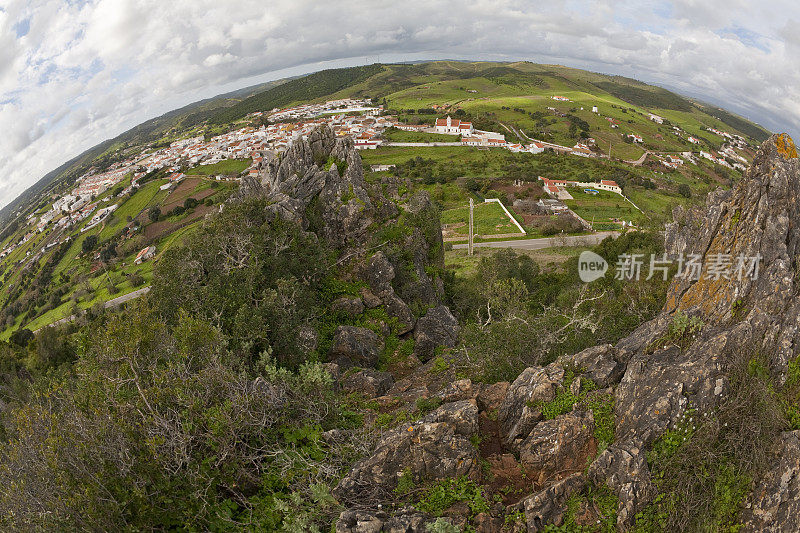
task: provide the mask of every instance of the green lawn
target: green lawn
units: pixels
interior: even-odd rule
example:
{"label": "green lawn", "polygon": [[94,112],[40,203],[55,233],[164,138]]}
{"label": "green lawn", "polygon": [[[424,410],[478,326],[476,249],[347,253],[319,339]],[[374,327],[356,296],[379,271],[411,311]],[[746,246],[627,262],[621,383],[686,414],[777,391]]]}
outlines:
{"label": "green lawn", "polygon": [[186,175],[200,175],[204,176],[227,175],[237,175],[250,167],[252,161],[249,157],[248,159],[227,159],[211,165],[199,165],[187,171]]}
{"label": "green lawn", "polygon": [[[489,235],[513,233],[519,233],[519,230],[495,201],[486,203],[476,203],[473,215],[475,233],[482,236]],[[468,235],[469,206],[444,210],[441,214],[441,224],[464,224],[451,230],[452,232],[461,235]]]}
{"label": "green lawn", "polygon": [[570,187],[566,190],[572,195],[574,199],[565,201],[568,207],[588,222],[596,224],[608,224],[615,218],[623,220],[638,222],[645,217],[620,195],[606,191],[601,191],[596,195],[585,193],[582,188]]}
{"label": "green lawn", "polygon": [[395,142],[457,142],[461,139],[459,135],[440,134],[420,132],[407,131],[391,128],[384,132],[384,136],[388,141]]}

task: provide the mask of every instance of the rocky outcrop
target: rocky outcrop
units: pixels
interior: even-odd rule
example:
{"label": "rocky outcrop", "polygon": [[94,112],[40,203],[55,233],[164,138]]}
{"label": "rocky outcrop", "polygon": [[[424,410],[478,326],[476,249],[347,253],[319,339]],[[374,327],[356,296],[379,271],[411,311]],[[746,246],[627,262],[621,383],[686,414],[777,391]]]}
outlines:
{"label": "rocky outcrop", "polygon": [[743,513],[743,531],[754,532],[769,532],[800,531],[800,431],[783,433],[774,457],[774,466],[757,484],[748,502],[747,508]]}
{"label": "rocky outcrop", "polygon": [[564,373],[564,368],[556,364],[545,367],[531,367],[524,370],[520,375],[510,386],[505,397],[498,411],[498,417],[506,443],[515,449],[521,440],[529,435],[534,426],[542,419],[541,410],[536,403],[553,401],[558,388],[563,381]]}
{"label": "rocky outcrop", "polygon": [[[373,220],[373,205],[366,190],[361,160],[350,139],[336,138],[330,127],[322,127],[310,133],[307,140],[294,142],[282,156],[273,158],[266,162],[259,174],[261,189],[265,191],[270,204],[267,210],[286,219],[303,223],[305,227],[319,231],[326,242],[339,249],[355,246],[363,246],[368,236],[368,229]],[[340,175],[340,165],[343,169]]]}
{"label": "rocky outcrop", "polygon": [[378,344],[379,340],[376,333],[366,328],[350,326],[340,326],[335,330],[331,348],[329,354],[330,359],[338,364],[343,369],[354,365],[364,367],[375,366],[378,361],[379,351]]}
{"label": "rocky outcrop", "polygon": [[[654,495],[642,451],[675,424],[690,405],[702,412],[711,411],[727,391],[727,362],[743,349],[771,355],[770,368],[779,383],[784,379],[788,361],[797,356],[800,343],[800,291],[797,258],[800,254],[800,162],[791,140],[785,134],[773,136],[762,145],[743,179],[731,190],[709,194],[705,208],[675,209],[675,221],[666,228],[666,252],[672,257],[692,258],[704,266],[699,276],[677,276],[670,285],[663,312],[614,346],[613,359],[628,364],[615,394],[616,442],[593,463],[589,474],[598,481],[603,480],[616,491],[620,499],[619,525],[630,525],[635,515]],[[699,326],[691,331],[672,328],[677,313],[694,319]],[[716,275],[707,269],[714,264],[730,267],[724,275]],[[603,361],[591,361],[583,357],[588,366],[604,367]],[[784,519],[775,527],[792,529],[790,520]]]}
{"label": "rocky outcrop", "polygon": [[402,425],[383,436],[370,456],[358,462],[334,490],[334,496],[342,502],[357,503],[367,496],[374,497],[389,494],[396,487],[399,476],[405,473],[410,474],[416,480],[433,480],[463,476],[477,479],[480,475],[478,451],[468,438],[478,429],[478,410],[474,402],[466,401],[443,405],[419,422]]}
{"label": "rocky outcrop", "polygon": [[421,361],[426,361],[433,356],[436,348],[440,346],[447,347],[453,347],[457,344],[460,327],[457,320],[446,306],[438,306],[428,310],[426,314],[418,320],[414,330],[415,346],[415,354]]}
{"label": "rocky outcrop", "polygon": [[[439,306],[443,293],[443,283],[437,274],[444,266],[443,246],[438,211],[425,191],[404,199],[387,197],[379,184],[370,185],[365,182],[362,160],[351,139],[339,137],[326,125],[311,131],[307,138],[295,140],[283,154],[267,153],[257,178],[249,177],[243,180],[237,196],[260,195],[268,200],[267,212],[274,216],[299,223],[306,230],[314,233],[341,256],[337,263],[353,277],[369,283],[370,288],[362,291],[362,298],[342,298],[333,305],[334,311],[355,317],[366,309],[384,306],[388,315],[396,320],[395,333],[404,334],[413,330],[416,318],[412,310]],[[403,231],[391,232],[380,243],[380,229],[400,226]],[[397,205],[398,200],[404,202],[403,211]],[[387,189],[398,191],[398,183]]]}

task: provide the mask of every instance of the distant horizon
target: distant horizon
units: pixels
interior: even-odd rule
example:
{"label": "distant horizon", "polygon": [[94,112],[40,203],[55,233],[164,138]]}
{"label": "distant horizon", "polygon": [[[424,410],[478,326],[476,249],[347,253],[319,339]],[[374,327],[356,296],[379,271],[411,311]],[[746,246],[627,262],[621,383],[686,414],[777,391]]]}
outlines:
{"label": "distant horizon", "polygon": [[[510,2],[479,2],[468,7],[446,1],[366,7],[353,4],[317,5],[278,0],[267,7],[237,0],[221,6],[207,1],[146,6],[136,0],[97,0],[81,3],[12,0],[0,13],[0,125],[6,133],[0,143],[0,208],[6,206],[52,170],[94,146],[151,119],[194,102],[257,84],[325,69],[375,62],[466,61],[529,61],[628,77],[715,105],[773,131],[800,132],[800,74],[797,64],[800,41],[794,29],[800,10],[786,0],[768,11],[713,1],[700,5],[684,0],[626,3],[557,1],[544,6],[526,6]],[[436,15],[449,12],[447,21]]]}
{"label": "distant horizon", "polygon": [[[357,66],[368,63],[355,63],[339,67],[325,67],[307,71],[299,74],[278,77],[249,84],[210,96],[197,99],[154,116],[149,117],[117,134],[106,138],[63,161],[44,174],[27,188],[4,204],[0,204],[0,210],[12,203],[49,174],[86,152],[91,150],[101,144],[112,140],[145,123],[185,107],[191,106],[200,102],[213,100],[237,92],[255,88],[268,83],[282,80],[303,77],[324,70],[335,68],[345,68],[349,66]],[[449,58],[433,59],[386,61],[379,61],[375,64],[391,65],[396,64],[419,64],[450,61],[468,63],[510,63],[527,62],[539,65],[549,65],[585,71],[603,75],[624,77],[668,90],[685,98],[693,100],[701,104],[716,106],[731,112],[731,110],[721,105],[706,101],[688,94],[682,93],[675,89],[651,83],[637,78],[593,70],[557,63],[541,63],[524,59],[490,60],[481,60]],[[734,113],[747,120],[763,128],[773,134],[782,132],[770,129],[748,117]]]}

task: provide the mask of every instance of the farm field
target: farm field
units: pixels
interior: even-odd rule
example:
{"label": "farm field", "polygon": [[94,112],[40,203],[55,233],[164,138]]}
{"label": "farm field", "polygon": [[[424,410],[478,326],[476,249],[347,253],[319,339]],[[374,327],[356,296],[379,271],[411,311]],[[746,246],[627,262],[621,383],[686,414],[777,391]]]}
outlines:
{"label": "farm field", "polygon": [[646,217],[620,195],[606,191],[601,191],[596,195],[585,193],[582,188],[570,187],[566,190],[573,196],[573,200],[565,200],[564,203],[577,214],[591,224],[611,224],[618,220],[632,221],[638,223]]}
{"label": "farm field", "polygon": [[219,175],[238,175],[250,166],[253,160],[249,159],[229,159],[208,165],[199,165],[186,171],[186,175],[214,176]]}
{"label": "farm field", "polygon": [[[502,234],[513,234],[520,233],[518,229],[496,202],[476,203],[473,215],[475,235],[488,236]],[[447,209],[441,213],[441,220],[445,237],[468,236],[469,206]]]}
{"label": "farm field", "polygon": [[385,140],[392,142],[458,142],[461,136],[455,135],[441,134],[421,132],[406,131],[393,128],[389,128],[384,134]]}

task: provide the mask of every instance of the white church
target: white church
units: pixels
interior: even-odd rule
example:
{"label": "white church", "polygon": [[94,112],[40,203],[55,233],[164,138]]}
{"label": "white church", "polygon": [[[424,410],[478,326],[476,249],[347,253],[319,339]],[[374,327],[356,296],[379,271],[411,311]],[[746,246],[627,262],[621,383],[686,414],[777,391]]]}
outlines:
{"label": "white church", "polygon": [[452,119],[449,115],[443,119],[436,119],[435,129],[437,133],[450,134],[464,135],[473,133],[474,130],[471,122],[465,122],[457,119]]}

